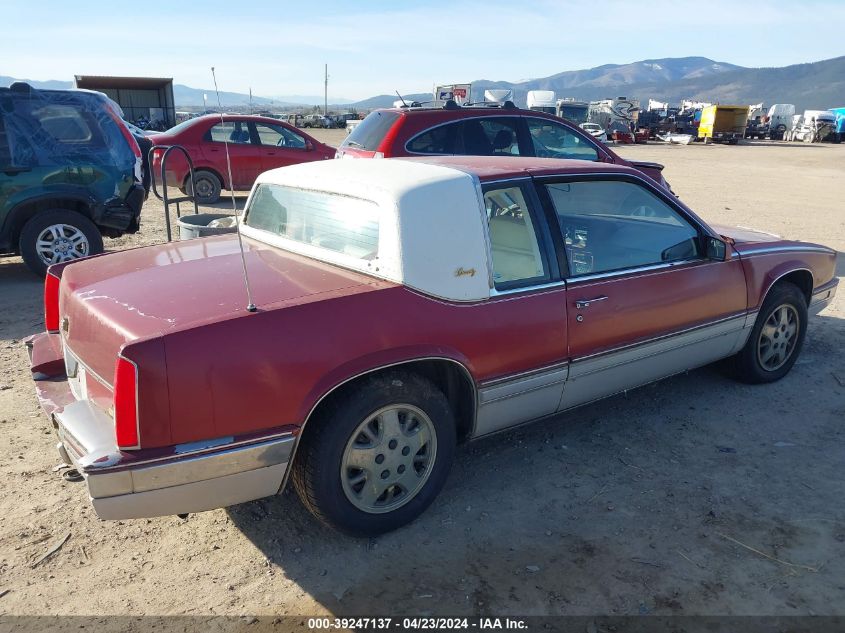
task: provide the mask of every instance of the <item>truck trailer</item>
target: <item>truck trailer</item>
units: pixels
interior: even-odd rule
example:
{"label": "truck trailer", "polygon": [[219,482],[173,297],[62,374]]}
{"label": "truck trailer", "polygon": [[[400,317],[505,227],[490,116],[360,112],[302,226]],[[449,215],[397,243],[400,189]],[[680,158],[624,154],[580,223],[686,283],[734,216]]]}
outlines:
{"label": "truck trailer", "polygon": [[527,107],[529,110],[538,111],[550,114],[556,114],[556,96],[554,91],[544,90],[530,91],[527,94]]}
{"label": "truck trailer", "polygon": [[698,130],[698,136],[706,143],[711,141],[732,144],[736,144],[745,134],[749,111],[749,106],[729,105],[715,105],[703,108],[700,123]]}

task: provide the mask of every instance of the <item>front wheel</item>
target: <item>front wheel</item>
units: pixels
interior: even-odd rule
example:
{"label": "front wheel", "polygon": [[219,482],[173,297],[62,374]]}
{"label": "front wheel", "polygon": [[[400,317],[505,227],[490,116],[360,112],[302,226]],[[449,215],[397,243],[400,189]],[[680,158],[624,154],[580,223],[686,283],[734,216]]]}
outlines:
{"label": "front wheel", "polygon": [[315,516],[330,526],[352,535],[373,536],[396,529],[412,521],[424,511],[443,487],[450,469],[456,442],[455,421],[448,399],[432,382],[416,374],[396,371],[367,378],[349,388],[332,402],[310,422],[293,466],[292,481],[303,503]]}
{"label": "front wheel", "polygon": [[38,275],[44,276],[49,265],[101,253],[104,247],[102,237],[95,224],[80,212],[64,209],[53,209],[38,213],[25,224],[20,234],[19,249],[24,262],[30,270]]}
{"label": "front wheel", "polygon": [[778,380],[787,374],[795,363],[802,347],[806,332],[808,315],[806,298],[798,287],[790,283],[784,282],[773,287],[764,301],[746,345],[735,357],[735,367],[738,378],[744,382],[755,384],[771,382]]}

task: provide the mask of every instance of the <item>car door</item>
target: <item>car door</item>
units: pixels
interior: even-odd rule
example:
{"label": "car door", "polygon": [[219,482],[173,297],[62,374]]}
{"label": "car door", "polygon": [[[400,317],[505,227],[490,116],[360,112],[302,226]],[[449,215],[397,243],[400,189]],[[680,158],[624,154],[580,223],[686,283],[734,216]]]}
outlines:
{"label": "car door", "polygon": [[565,253],[570,370],[560,406],[561,410],[717,360],[739,350],[754,318],[748,314],[745,278],[739,258],[723,252],[727,247],[671,199],[639,178],[626,176],[588,179],[554,179],[542,181],[539,192],[557,220],[559,235]]}
{"label": "car door", "polygon": [[298,133],[282,125],[256,122],[253,124],[261,156],[261,163],[263,171],[311,160],[314,155],[309,153],[305,137]]}
{"label": "car door", "polygon": [[529,178],[486,184],[483,188],[491,251],[491,299],[485,307],[487,320],[495,325],[497,336],[489,343],[494,346],[501,371],[479,385],[478,411],[475,435],[480,436],[556,412],[567,376],[566,295],[546,220]]}
{"label": "car door", "polygon": [[214,168],[228,180],[227,149],[231,168],[231,172],[235,190],[245,190],[250,189],[261,170],[261,158],[258,145],[252,142],[252,134],[247,120],[227,120],[212,125],[203,137],[203,154],[211,163]]}

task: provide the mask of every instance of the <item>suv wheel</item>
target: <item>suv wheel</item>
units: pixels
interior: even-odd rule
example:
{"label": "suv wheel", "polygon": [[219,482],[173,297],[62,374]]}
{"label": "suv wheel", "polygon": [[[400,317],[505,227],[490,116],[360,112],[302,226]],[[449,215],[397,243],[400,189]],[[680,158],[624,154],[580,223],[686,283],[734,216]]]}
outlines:
{"label": "suv wheel", "polygon": [[44,275],[49,265],[100,253],[104,250],[101,233],[90,219],[78,212],[64,209],[54,209],[40,212],[31,218],[24,226],[20,234],[19,249],[25,264],[36,274]]}

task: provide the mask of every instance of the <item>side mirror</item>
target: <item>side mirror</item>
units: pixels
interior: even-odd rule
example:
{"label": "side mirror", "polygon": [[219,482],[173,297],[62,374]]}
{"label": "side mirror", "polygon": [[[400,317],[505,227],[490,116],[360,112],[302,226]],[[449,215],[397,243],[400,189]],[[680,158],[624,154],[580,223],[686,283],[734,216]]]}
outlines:
{"label": "side mirror", "polygon": [[312,142],[310,141],[306,141],[304,149],[307,151],[312,151],[314,150],[314,146]]}
{"label": "side mirror", "polygon": [[711,236],[705,236],[705,254],[708,259],[719,261],[727,261],[730,252],[725,241]]}

